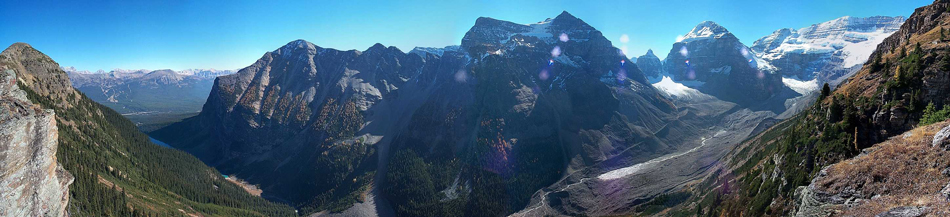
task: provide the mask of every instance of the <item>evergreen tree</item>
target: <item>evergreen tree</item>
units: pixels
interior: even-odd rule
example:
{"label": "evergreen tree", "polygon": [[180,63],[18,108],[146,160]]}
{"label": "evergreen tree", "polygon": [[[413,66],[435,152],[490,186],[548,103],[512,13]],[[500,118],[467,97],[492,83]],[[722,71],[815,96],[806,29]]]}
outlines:
{"label": "evergreen tree", "polygon": [[940,70],[946,72],[950,71],[950,54],[945,54],[941,59],[938,64],[939,64]]}
{"label": "evergreen tree", "polygon": [[825,98],[829,95],[831,91],[830,87],[828,83],[824,83],[824,84],[821,91],[820,95],[820,99],[824,99]]}
{"label": "evergreen tree", "polygon": [[945,40],[946,38],[944,31],[944,30],[941,26],[939,29],[940,34],[940,38],[941,40]]}
{"label": "evergreen tree", "polygon": [[927,105],[919,122],[919,125],[923,126],[946,120],[950,117],[950,106],[944,106],[944,108],[938,111],[932,101]]}
{"label": "evergreen tree", "polygon": [[877,54],[879,55],[874,55],[874,58],[871,63],[871,70],[872,72],[877,71],[881,69],[883,65],[882,61],[882,57],[880,57],[884,54]]}

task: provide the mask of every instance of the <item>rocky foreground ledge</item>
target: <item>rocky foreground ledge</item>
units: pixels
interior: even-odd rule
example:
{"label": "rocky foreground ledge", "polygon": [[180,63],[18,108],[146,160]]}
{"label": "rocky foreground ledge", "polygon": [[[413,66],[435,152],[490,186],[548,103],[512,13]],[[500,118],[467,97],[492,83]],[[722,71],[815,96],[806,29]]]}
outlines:
{"label": "rocky foreground ledge", "polygon": [[947,201],[950,197],[950,157],[948,134],[950,134],[950,120],[917,128],[866,149],[859,156],[824,168],[813,180],[811,185],[799,187],[795,193],[801,202],[797,209],[796,216],[949,216]]}
{"label": "rocky foreground ledge", "polygon": [[27,98],[26,93],[17,86],[17,80],[14,71],[0,67],[0,216],[67,216],[66,209],[69,199],[69,192],[68,187],[75,179],[57,163],[56,153],[58,136],[54,112],[50,110],[43,110],[38,106],[33,105]]}

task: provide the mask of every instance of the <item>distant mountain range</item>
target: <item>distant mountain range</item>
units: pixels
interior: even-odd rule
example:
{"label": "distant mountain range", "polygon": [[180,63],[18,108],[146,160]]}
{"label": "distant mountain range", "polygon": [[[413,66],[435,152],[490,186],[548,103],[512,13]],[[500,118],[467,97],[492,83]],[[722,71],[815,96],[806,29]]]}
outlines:
{"label": "distant mountain range", "polygon": [[167,70],[132,70],[116,69],[108,72],[101,70],[96,72],[78,71],[72,67],[63,67],[74,87],[95,101],[105,105],[133,119],[137,123],[146,125],[166,123],[179,121],[184,117],[195,114],[199,111],[207,98],[216,77],[235,73],[235,70],[193,69],[179,71]]}

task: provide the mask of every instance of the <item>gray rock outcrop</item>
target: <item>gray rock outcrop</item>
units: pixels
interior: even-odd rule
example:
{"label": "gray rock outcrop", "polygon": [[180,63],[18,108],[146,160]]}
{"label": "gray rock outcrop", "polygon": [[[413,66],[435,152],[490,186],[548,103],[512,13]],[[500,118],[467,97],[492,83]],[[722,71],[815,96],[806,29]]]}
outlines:
{"label": "gray rock outcrop", "polygon": [[31,103],[27,98],[26,93],[17,86],[17,80],[13,70],[5,69],[0,75],[0,216],[67,216],[66,209],[69,199],[69,192],[68,187],[74,179],[57,161],[56,155],[58,138],[55,116],[52,110],[43,110]]}
{"label": "gray rock outcrop", "polygon": [[923,216],[927,211],[927,207],[920,207],[904,206],[902,207],[897,207],[877,215],[874,217],[914,217]]}
{"label": "gray rock outcrop", "polygon": [[932,147],[950,148],[950,138],[950,126],[947,126],[941,130],[936,133],[932,141]]}

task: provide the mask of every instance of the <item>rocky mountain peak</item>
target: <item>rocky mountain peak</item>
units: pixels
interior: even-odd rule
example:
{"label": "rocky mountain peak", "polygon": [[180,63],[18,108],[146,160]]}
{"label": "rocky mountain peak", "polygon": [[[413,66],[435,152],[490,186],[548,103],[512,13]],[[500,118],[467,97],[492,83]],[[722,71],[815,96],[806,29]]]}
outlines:
{"label": "rocky mountain peak", "polygon": [[385,50],[386,48],[386,46],[385,46],[380,43],[375,43],[375,44],[366,50],[365,52],[369,52],[379,50]]}
{"label": "rocky mountain peak", "polygon": [[362,54],[381,53],[404,53],[396,47],[394,46],[390,46],[388,47],[380,43],[375,43],[374,45],[369,48],[365,51],[362,52]]}
{"label": "rocky mountain peak", "polygon": [[751,49],[756,52],[763,52],[769,50],[774,49],[780,46],[788,37],[792,36],[793,33],[797,33],[797,31],[793,29],[789,28],[784,28],[775,31],[771,34],[755,41]]}
{"label": "rocky mountain peak", "polygon": [[322,49],[312,43],[302,39],[298,39],[290,42],[274,51],[273,52],[285,57],[288,57],[294,53],[301,52],[305,52],[311,54],[315,54],[318,49]]}
{"label": "rocky mountain peak", "polygon": [[637,58],[636,63],[638,67],[643,73],[646,77],[658,77],[663,71],[663,66],[661,60],[653,53],[652,49],[648,49],[647,53]]}
{"label": "rocky mountain peak", "polygon": [[20,51],[28,49],[32,49],[33,47],[27,43],[21,42],[16,42],[7,48],[5,51],[8,50],[15,50]]}
{"label": "rocky mountain peak", "polygon": [[725,28],[712,21],[705,21],[695,27],[673,46],[665,60],[663,66],[664,70],[672,75],[673,80],[680,81],[700,81],[705,83],[698,88],[702,92],[712,95],[724,100],[744,105],[749,105],[763,101],[786,88],[782,83],[781,77],[772,73],[770,67],[767,63],[759,61],[750,50]]}
{"label": "rocky mountain peak", "polygon": [[0,68],[6,68],[14,71],[22,82],[38,94],[42,96],[52,98],[55,103],[60,106],[67,106],[67,99],[76,95],[70,95],[74,91],[67,75],[56,62],[46,55],[35,49],[31,45],[24,43],[15,43],[0,53]]}
{"label": "rocky mountain peak", "polygon": [[654,53],[652,50],[653,49],[648,49],[648,51],[643,55],[638,58],[638,59],[641,58],[658,58]]}
{"label": "rocky mountain peak", "polygon": [[572,41],[576,42],[595,41],[606,41],[601,33],[585,22],[565,11],[553,19],[549,18],[537,23],[527,24],[522,24],[485,17],[480,17],[462,39],[461,47],[475,55],[480,55],[485,53],[496,54],[503,54],[505,50],[509,50],[519,46],[533,47],[540,44],[549,45],[553,45],[559,42],[565,42]]}
{"label": "rocky mountain peak", "polygon": [[581,20],[573,15],[566,11],[562,11],[559,15],[554,18],[554,20],[568,21],[575,20]]}
{"label": "rocky mountain peak", "polygon": [[704,21],[700,23],[684,36],[681,42],[687,42],[695,40],[713,39],[717,39],[729,36],[733,36],[727,29],[712,21]]}

